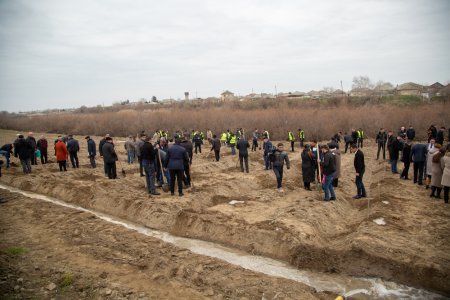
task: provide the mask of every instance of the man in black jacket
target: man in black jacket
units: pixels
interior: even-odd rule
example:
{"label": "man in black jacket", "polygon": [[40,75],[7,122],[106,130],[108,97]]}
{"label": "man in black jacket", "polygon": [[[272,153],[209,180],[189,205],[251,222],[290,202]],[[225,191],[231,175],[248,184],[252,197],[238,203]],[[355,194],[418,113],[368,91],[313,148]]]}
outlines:
{"label": "man in black jacket", "polygon": [[140,153],[142,158],[142,163],[145,171],[147,187],[149,195],[160,195],[160,193],[156,192],[155,185],[155,172],[156,174],[155,164],[156,152],[152,144],[150,143],[151,137],[146,137]]}
{"label": "man in black jacket", "polygon": [[87,140],[88,156],[89,154],[90,163],[92,168],[96,168],[96,163],[95,159],[96,155],[96,146],[95,141],[90,138],[90,136],[86,136],[85,139]]}
{"label": "man in black jacket", "polygon": [[409,128],[406,133],[406,136],[408,140],[413,141],[415,137],[415,130],[412,125],[409,125]]}
{"label": "man in black jacket", "polygon": [[69,153],[70,157],[70,160],[73,168],[79,168],[79,166],[78,153],[80,148],[79,146],[79,142],[71,135],[69,135],[68,138],[67,145],[67,149]]}
{"label": "man in black jacket", "polygon": [[211,144],[212,146],[210,151],[213,151],[214,149],[215,157],[216,161],[219,161],[220,157],[221,142],[217,137],[216,135],[213,135],[213,140],[212,138]]}
{"label": "man in black jacket", "polygon": [[[108,135],[107,133],[104,138],[100,140],[99,145],[99,151],[100,157],[103,157],[103,147],[106,142],[106,139],[110,137],[109,133]],[[107,178],[108,176],[107,167],[105,163],[104,168],[104,173]]]}
{"label": "man in black jacket", "polygon": [[31,173],[31,155],[33,148],[32,144],[27,140],[26,139],[25,140],[23,135],[19,135],[19,136],[15,143],[14,144],[14,156],[19,158],[21,162],[24,174],[28,174]]}
{"label": "man in black jacket", "polygon": [[36,141],[34,137],[32,132],[29,132],[27,137],[26,140],[31,146],[30,153],[31,165],[37,165],[36,150]]}
{"label": "man in black jacket", "polygon": [[237,148],[239,151],[239,157],[241,172],[244,172],[244,160],[245,162],[245,169],[246,173],[249,173],[248,158],[248,149],[250,146],[248,141],[243,137],[237,141]]}
{"label": "man in black jacket", "polygon": [[185,149],[189,159],[188,162],[184,161],[184,170],[185,176],[183,176],[184,178],[184,183],[186,188],[190,187],[191,185],[190,166],[192,165],[193,155],[193,145],[191,141],[189,139],[189,135],[188,133],[184,135],[184,139],[179,144]]}
{"label": "man in black jacket", "polygon": [[408,176],[411,159],[411,140],[408,139],[404,145],[403,144],[402,156],[401,160],[404,164],[404,168],[400,176],[400,179],[408,180]]}
{"label": "man in black jacket", "polygon": [[349,148],[354,141],[353,142],[353,138],[351,134],[349,134],[346,132],[344,136],[345,148],[345,153],[347,153],[348,148]]}
{"label": "man in black jacket", "polygon": [[402,137],[398,136],[396,139],[391,134],[392,140],[393,141],[389,141],[389,147],[388,145],[389,151],[389,156],[391,167],[391,172],[394,174],[398,174],[397,165],[397,163],[399,158],[399,154],[402,145],[400,141]]}
{"label": "man in black jacket", "polygon": [[427,150],[427,145],[425,144],[414,144],[411,149],[411,160],[413,163],[414,177],[413,181],[419,185],[423,185],[423,180],[424,168],[426,160]]}
{"label": "man in black jacket", "polygon": [[40,151],[41,155],[41,162],[42,164],[46,164],[48,161],[48,143],[47,139],[43,136],[41,136],[41,137],[37,142],[37,147]]}
{"label": "man in black jacket", "polygon": [[328,150],[330,149],[326,144],[320,147],[323,154],[322,170],[325,177],[325,181],[324,179],[323,187],[325,194],[325,201],[336,200],[335,192],[332,184],[333,180],[336,175],[336,158],[334,154]]}
{"label": "man in black jacket", "polygon": [[357,199],[359,199],[367,196],[365,188],[363,182],[363,177],[365,170],[365,165],[364,156],[363,152],[359,149],[358,149],[357,145],[353,144],[350,149],[351,153],[355,153],[354,164],[356,175],[355,183],[357,188],[357,195],[352,198]]}
{"label": "man in black jacket", "polygon": [[115,151],[113,141],[111,137],[105,137],[105,142],[102,148],[102,152],[106,171],[107,174],[109,179],[116,179],[117,177],[116,166],[116,162],[118,159],[117,155]]}
{"label": "man in black jacket", "polygon": [[436,143],[442,145],[444,145],[444,140],[445,128],[443,125],[438,132],[437,130],[436,139]]}
{"label": "man in black jacket", "polygon": [[382,128],[380,128],[380,130],[377,135],[376,138],[376,142],[378,146],[377,153],[377,161],[379,158],[380,154],[380,150],[382,150],[383,158],[384,160],[385,158],[385,151],[387,139],[387,135],[384,129]]}

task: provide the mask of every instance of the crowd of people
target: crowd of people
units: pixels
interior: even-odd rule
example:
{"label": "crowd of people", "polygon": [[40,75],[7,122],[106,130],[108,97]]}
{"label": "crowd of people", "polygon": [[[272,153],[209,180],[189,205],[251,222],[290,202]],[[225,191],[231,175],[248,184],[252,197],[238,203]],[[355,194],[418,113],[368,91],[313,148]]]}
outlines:
{"label": "crowd of people", "polygon": [[[209,128],[205,133],[196,130],[176,132],[172,135],[162,129],[148,135],[143,131],[135,136],[129,136],[124,145],[127,156],[127,163],[132,164],[137,160],[139,164],[139,173],[145,180],[149,195],[156,196],[161,194],[156,189],[167,184],[173,196],[175,192],[175,182],[177,182],[179,196],[183,196],[183,189],[191,186],[190,171],[194,154],[202,153],[202,146],[207,142],[214,153],[216,162],[220,161],[220,149],[225,146],[230,149],[231,155],[239,155],[240,170],[249,174],[249,147],[252,151],[263,150],[264,170],[273,170],[277,183],[277,190],[283,193],[283,174],[284,166],[290,169],[289,157],[282,142],[275,146],[271,141],[269,131],[255,129],[251,135],[251,145],[245,136],[245,132],[241,127],[234,132],[227,130],[216,136]],[[448,203],[450,180],[450,145],[444,145],[445,126],[438,129],[432,124],[427,132],[429,142],[425,144],[415,142],[416,135],[414,127],[401,127],[397,134],[381,127],[376,136],[377,152],[376,159],[385,158],[387,147],[392,174],[400,174],[400,179],[408,180],[409,168],[413,162],[413,183],[431,188],[430,197],[440,199],[443,189],[445,203]],[[364,154],[362,150],[364,144],[365,134],[362,128],[344,134],[337,132],[327,144],[319,145],[316,140],[305,142],[305,132],[301,127],[296,135],[291,131],[286,132],[291,152],[295,151],[295,141],[298,139],[301,150],[301,166],[304,188],[311,191],[311,183],[316,183],[324,189],[324,201],[337,200],[334,188],[338,186],[341,175],[341,153],[339,149],[342,139],[345,144],[345,150],[355,154],[354,159],[355,181],[357,192],[354,198],[359,199],[367,196],[363,181],[365,170]],[[3,145],[0,149],[0,155],[5,156],[6,168],[10,168],[10,156],[14,155],[20,159],[24,174],[29,174],[33,165],[40,159],[42,164],[48,164],[49,143],[43,135],[37,142],[31,131],[26,137],[19,133],[14,143]],[[54,140],[54,153],[61,172],[67,171],[68,160],[74,169],[80,168],[78,155],[80,148],[79,142],[71,135],[61,136]],[[112,137],[107,133],[99,143],[98,152],[103,161],[105,176],[111,179],[118,179],[116,161],[120,163]],[[88,154],[91,168],[96,168],[97,147],[95,142],[90,136],[86,136]],[[404,163],[402,173],[397,170],[398,160]]]}

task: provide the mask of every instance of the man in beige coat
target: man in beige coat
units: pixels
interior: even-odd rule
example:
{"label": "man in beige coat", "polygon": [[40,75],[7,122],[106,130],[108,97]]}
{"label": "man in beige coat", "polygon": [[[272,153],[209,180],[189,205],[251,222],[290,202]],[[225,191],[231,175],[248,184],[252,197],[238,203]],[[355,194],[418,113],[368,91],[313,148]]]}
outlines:
{"label": "man in beige coat", "polygon": [[443,172],[442,176],[441,185],[443,186],[444,192],[444,200],[447,205],[449,202],[450,179],[450,147],[447,147],[447,150],[445,156],[441,158],[441,163],[443,167]]}

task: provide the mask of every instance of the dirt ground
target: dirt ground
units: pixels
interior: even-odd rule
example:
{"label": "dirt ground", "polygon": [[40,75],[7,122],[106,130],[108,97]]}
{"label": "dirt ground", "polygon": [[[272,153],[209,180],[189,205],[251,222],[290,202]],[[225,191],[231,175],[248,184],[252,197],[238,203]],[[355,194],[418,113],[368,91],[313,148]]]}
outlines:
{"label": "dirt ground", "polygon": [[[240,173],[236,155],[232,156],[223,148],[223,157],[216,163],[205,146],[203,153],[195,155],[192,170],[193,187],[185,191],[185,196],[181,198],[164,193],[160,196],[147,197],[144,180],[139,175],[137,164],[127,165],[123,143],[116,142],[121,162],[118,166],[120,179],[110,180],[103,176],[103,164],[98,156],[98,169],[90,169],[84,137],[76,137],[80,142],[81,167],[60,173],[53,152],[49,150],[50,164],[34,166],[32,175],[23,175],[20,166],[3,171],[2,183],[21,189],[51,196],[67,202],[180,236],[202,239],[285,261],[299,268],[359,276],[370,276],[450,294],[450,208],[441,201],[429,199],[427,190],[390,173],[387,161],[375,161],[376,153],[375,143],[368,141],[363,149],[366,159],[366,172],[364,180],[369,197],[363,200],[351,199],[356,192],[352,154],[342,154],[342,172],[335,202],[324,202],[320,191],[307,191],[302,188],[300,153],[298,147],[294,153],[288,152],[292,166],[291,170],[285,170],[284,193],[277,193],[274,172],[264,170],[261,151],[250,153],[250,174]],[[7,238],[2,240],[1,249],[18,246],[30,249],[20,259],[24,270],[8,255],[2,254],[3,263],[11,268],[3,278],[25,273],[30,275],[44,273],[47,265],[50,269],[46,284],[52,280],[56,285],[65,272],[73,274],[75,283],[81,276],[80,288],[74,283],[63,291],[89,294],[92,290],[98,295],[110,290],[122,296],[132,290],[133,297],[139,297],[139,293],[158,298],[237,298],[260,298],[265,288],[274,288],[265,293],[277,294],[277,286],[272,283],[278,280],[286,298],[306,299],[323,296],[298,283],[282,283],[280,280],[245,271],[209,258],[200,258],[183,250],[176,250],[164,243],[125,232],[78,213],[69,213],[42,203],[35,203],[19,196],[20,200],[1,205],[2,214],[1,229]],[[192,278],[174,269],[178,264],[196,266],[205,260],[225,272]],[[15,140],[15,131],[0,131],[0,145]],[[242,282],[232,279],[231,272],[239,272],[239,278],[256,279],[243,289]],[[152,259],[143,266],[137,257],[146,258],[159,254],[160,263]],[[106,278],[98,278],[103,265],[109,271]],[[88,238],[72,237],[77,228]],[[378,225],[373,221],[382,218],[386,225]],[[303,293],[304,297],[294,296],[288,291]],[[126,171],[126,177],[120,176],[121,167]],[[169,251],[177,253],[175,263]],[[244,201],[232,205],[231,200]],[[39,264],[39,270],[31,268],[35,264]],[[158,254],[160,247],[168,250]],[[235,294],[242,289],[246,294]],[[50,141],[56,135],[48,135]],[[13,193],[7,197],[19,197]],[[95,137],[97,145],[101,138]]]}

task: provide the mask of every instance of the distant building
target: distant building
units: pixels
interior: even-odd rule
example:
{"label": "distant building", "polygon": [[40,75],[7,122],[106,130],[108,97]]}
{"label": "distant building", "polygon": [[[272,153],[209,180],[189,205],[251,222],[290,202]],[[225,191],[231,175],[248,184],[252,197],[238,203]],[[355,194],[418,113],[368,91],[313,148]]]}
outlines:
{"label": "distant building", "polygon": [[184,92],[185,100],[188,101],[189,99],[189,92]]}
{"label": "distant building", "polygon": [[445,88],[445,86],[438,82],[435,82],[435,83],[429,86],[428,85],[427,91],[429,95],[429,97],[440,96],[442,96],[441,95],[440,91]]}
{"label": "distant building", "polygon": [[372,90],[368,88],[355,88],[350,91],[350,96],[353,97],[364,97],[371,96],[373,94],[373,90]]}
{"label": "distant building", "polygon": [[423,86],[412,82],[407,82],[409,83],[405,83],[398,86],[396,90],[398,95],[418,96],[423,96],[423,92],[425,92],[424,88]]}
{"label": "distant building", "polygon": [[231,92],[227,90],[225,91],[221,94],[221,101],[230,101],[235,100],[235,96],[234,93]]}

